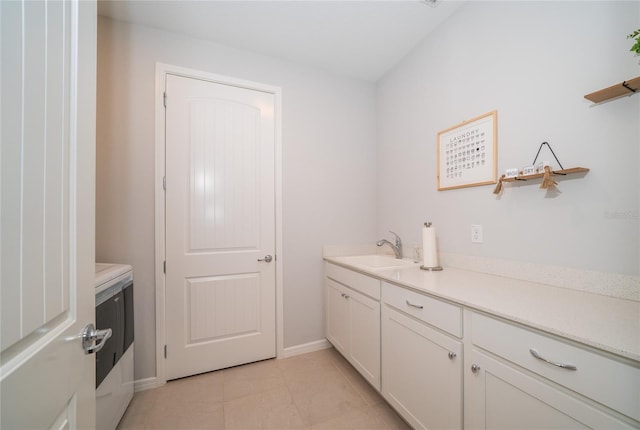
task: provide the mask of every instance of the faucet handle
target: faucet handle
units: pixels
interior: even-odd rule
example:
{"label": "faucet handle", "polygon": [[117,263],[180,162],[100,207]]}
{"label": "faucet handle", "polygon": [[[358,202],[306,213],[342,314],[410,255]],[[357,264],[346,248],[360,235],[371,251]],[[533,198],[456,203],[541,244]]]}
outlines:
{"label": "faucet handle", "polygon": [[396,233],[392,231],[388,231],[391,233],[395,236],[395,243],[398,248],[400,248],[401,244],[402,244],[400,236]]}

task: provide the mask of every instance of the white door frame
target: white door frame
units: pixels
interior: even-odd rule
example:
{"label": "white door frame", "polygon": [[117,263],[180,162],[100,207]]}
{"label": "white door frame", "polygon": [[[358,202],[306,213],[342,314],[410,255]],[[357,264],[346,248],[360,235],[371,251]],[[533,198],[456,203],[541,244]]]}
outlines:
{"label": "white door frame", "polygon": [[283,260],[282,237],[282,150],[281,127],[281,88],[263,84],[157,62],[156,67],[155,119],[155,263],[156,317],[156,371],[157,385],[166,384],[166,364],[164,356],[164,348],[166,344],[165,319],[165,275],[164,271],[165,251],[165,194],[163,185],[165,173],[165,121],[164,92],[166,75],[170,74],[270,93],[274,95],[275,101],[275,200],[276,302],[276,350],[277,358],[284,357],[283,296]]}

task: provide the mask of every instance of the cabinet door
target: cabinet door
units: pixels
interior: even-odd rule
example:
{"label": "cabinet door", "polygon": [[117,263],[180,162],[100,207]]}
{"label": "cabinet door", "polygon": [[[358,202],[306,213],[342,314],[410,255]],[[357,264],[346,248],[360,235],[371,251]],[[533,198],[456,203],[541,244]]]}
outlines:
{"label": "cabinet door", "polygon": [[350,310],[351,339],[349,360],[352,364],[376,389],[380,390],[380,303],[352,290],[347,293]]}
{"label": "cabinet door", "polygon": [[339,351],[345,356],[349,355],[350,334],[349,305],[347,288],[331,280],[326,278],[326,289],[327,293],[326,310],[326,337],[334,346]]}
{"label": "cabinet door", "polygon": [[[559,339],[550,337],[538,332],[476,313],[471,313],[471,340],[475,346],[511,363],[538,375],[581,395],[636,420],[640,420],[640,366],[604,355],[588,348],[582,348]],[[576,366],[574,371],[551,364],[546,360],[557,363]],[[534,357],[533,352],[539,354],[542,359]]]}
{"label": "cabinet door", "polygon": [[469,366],[466,377],[467,405],[466,427],[476,429],[520,429],[524,430],[551,429],[606,429],[635,428],[554,386],[550,385],[535,377],[528,375],[516,368],[492,358],[474,349],[470,354],[468,362],[475,366],[475,371]]}
{"label": "cabinet door", "polygon": [[382,310],[382,393],[386,400],[416,429],[460,429],[462,425],[462,343],[384,304]]}

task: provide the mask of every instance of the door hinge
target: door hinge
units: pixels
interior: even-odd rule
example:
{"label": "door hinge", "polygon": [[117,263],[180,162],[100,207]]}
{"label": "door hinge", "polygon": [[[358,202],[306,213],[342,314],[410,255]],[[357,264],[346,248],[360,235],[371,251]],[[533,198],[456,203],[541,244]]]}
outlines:
{"label": "door hinge", "polygon": [[164,345],[164,357],[166,360],[167,356],[167,345]]}
{"label": "door hinge", "polygon": [[167,191],[166,190],[166,176],[164,176],[163,179],[163,190]]}
{"label": "door hinge", "polygon": [[163,261],[163,273],[166,274],[166,261]]}
{"label": "door hinge", "polygon": [[165,109],[167,106],[167,94],[165,91],[163,94],[163,102]]}

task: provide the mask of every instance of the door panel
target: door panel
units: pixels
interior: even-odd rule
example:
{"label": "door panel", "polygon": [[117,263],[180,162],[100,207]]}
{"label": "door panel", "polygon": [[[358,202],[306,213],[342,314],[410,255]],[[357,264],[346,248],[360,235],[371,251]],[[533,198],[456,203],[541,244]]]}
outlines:
{"label": "door panel", "polygon": [[256,198],[259,184],[258,153],[260,142],[257,138],[260,130],[260,110],[254,106],[226,100],[213,99],[196,100],[188,102],[189,109],[191,145],[190,158],[190,211],[189,222],[190,240],[186,248],[186,252],[202,252],[255,249],[259,246],[259,202]]}
{"label": "door panel", "polygon": [[[3,135],[3,161],[6,153],[8,159],[2,164],[8,180],[3,180],[3,216],[7,210],[11,227],[3,229],[3,246],[7,251],[2,259],[7,258],[3,275],[3,314],[7,318],[19,318],[20,324],[3,324],[2,349],[69,311],[69,268],[65,266],[69,256],[68,192],[69,120],[69,95],[63,93],[61,89],[68,89],[69,67],[70,29],[63,23],[70,20],[71,6],[61,3],[34,2],[26,2],[21,12],[19,3],[3,5],[3,32],[24,34],[16,38],[24,40],[24,50],[8,48],[3,42],[3,74],[5,63],[24,60],[24,94],[9,94],[3,101],[3,106],[21,106],[25,114],[14,122],[4,120],[6,108],[3,112]],[[10,75],[3,83],[3,94],[7,85],[15,85],[21,78]],[[30,262],[20,270],[10,270],[20,266],[20,260]],[[20,29],[21,14],[26,25]],[[9,243],[4,243],[5,235]]]}
{"label": "door panel", "polygon": [[204,342],[218,340],[234,336],[256,334],[260,333],[260,298],[259,279],[256,274],[236,274],[236,275],[209,277],[201,279],[190,279],[186,280],[187,289],[186,293],[189,306],[189,312],[186,320],[190,322],[189,329],[189,341],[186,345],[193,345]]}
{"label": "door panel", "polygon": [[17,2],[0,2],[1,32],[1,95],[2,99],[1,194],[1,285],[0,428],[91,428],[95,426],[94,357],[84,353],[79,335],[85,326],[94,321],[94,243],[95,127],[96,5],[93,1]]}
{"label": "door panel", "polygon": [[275,356],[275,262],[257,261],[275,253],[275,212],[274,161],[275,139],[274,94],[259,91],[168,74],[166,78],[167,107],[166,112],[166,295],[168,306],[166,310],[167,380]]}

